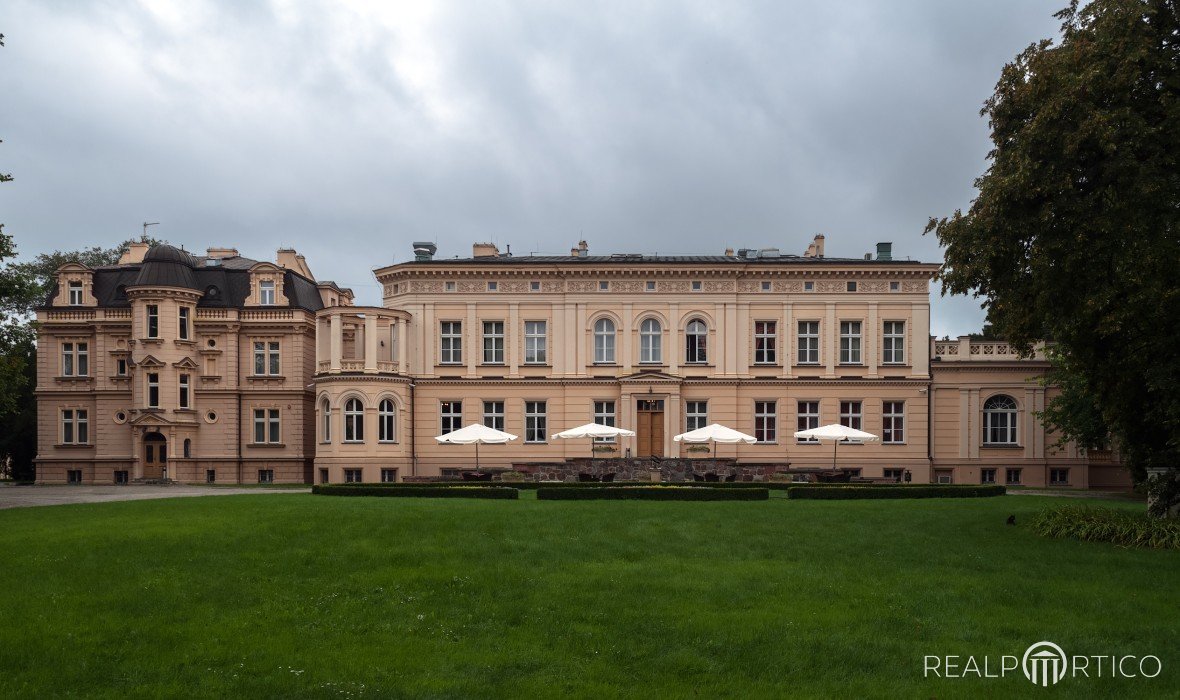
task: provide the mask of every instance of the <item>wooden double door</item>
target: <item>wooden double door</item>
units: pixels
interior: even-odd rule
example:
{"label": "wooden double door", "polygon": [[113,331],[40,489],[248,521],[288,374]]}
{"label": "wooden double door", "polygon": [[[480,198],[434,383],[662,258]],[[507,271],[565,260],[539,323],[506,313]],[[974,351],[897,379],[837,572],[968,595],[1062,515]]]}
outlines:
{"label": "wooden double door", "polygon": [[143,439],[143,479],[163,479],[167,465],[167,442],[165,437],[159,433],[147,433]]}
{"label": "wooden double door", "polygon": [[636,405],[636,457],[664,457],[664,400],[639,399]]}

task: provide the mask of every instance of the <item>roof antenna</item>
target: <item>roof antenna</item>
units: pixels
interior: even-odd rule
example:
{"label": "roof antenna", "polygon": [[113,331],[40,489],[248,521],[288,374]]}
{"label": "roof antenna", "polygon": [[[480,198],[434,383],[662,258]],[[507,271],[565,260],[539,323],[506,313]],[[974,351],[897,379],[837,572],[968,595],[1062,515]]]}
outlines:
{"label": "roof antenna", "polygon": [[146,242],[148,237],[147,232],[148,226],[159,225],[160,222],[143,222],[143,233],[142,237],[141,242]]}

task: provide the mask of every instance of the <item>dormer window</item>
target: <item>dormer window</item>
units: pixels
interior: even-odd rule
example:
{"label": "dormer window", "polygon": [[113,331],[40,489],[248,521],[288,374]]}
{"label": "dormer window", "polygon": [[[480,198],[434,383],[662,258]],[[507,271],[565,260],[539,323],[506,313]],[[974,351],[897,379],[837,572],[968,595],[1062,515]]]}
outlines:
{"label": "dormer window", "polygon": [[83,304],[82,285],[82,281],[70,281],[68,284],[68,303],[72,306],[79,306]]}
{"label": "dormer window", "polygon": [[260,283],[259,304],[263,305],[275,305],[275,284],[273,280],[262,280]]}

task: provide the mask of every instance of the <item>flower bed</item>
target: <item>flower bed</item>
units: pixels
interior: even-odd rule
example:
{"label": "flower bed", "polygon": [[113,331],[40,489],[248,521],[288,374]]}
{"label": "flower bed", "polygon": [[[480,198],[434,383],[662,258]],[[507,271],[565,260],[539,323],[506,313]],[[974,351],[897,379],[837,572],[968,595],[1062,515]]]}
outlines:
{"label": "flower bed", "polygon": [[1068,505],[1042,510],[1032,517],[1031,526],[1034,531],[1043,536],[1058,538],[1070,538],[1095,542],[1109,542],[1120,546],[1165,549],[1180,549],[1180,520],[1153,518],[1144,513],[1130,513],[1107,508]]}

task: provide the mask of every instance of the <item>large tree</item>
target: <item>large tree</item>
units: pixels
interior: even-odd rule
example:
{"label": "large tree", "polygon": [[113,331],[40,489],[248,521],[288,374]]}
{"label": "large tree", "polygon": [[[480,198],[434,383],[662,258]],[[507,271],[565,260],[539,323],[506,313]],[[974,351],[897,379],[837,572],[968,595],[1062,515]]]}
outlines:
{"label": "large tree", "polygon": [[989,119],[993,144],[987,169],[975,183],[979,193],[969,210],[929,222],[947,251],[940,275],[944,293],[980,295],[995,331],[1026,352],[1039,340],[1051,340],[1051,378],[1063,392],[1049,404],[1044,417],[1066,437],[1093,446],[1112,436],[1137,482],[1151,469],[1180,467],[1180,188],[1180,17],[1176,0],[1094,0],[1080,8],[1076,1],[1057,15],[1063,21],[1060,42],[1042,41],[1028,47],[1003,69],[995,90],[980,112]]}

